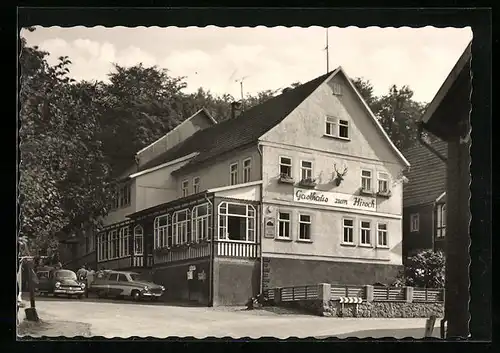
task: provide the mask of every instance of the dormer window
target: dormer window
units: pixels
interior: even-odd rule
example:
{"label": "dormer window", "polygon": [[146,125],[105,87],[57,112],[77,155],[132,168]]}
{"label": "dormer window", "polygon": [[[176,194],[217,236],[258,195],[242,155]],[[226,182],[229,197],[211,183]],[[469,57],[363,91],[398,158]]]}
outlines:
{"label": "dormer window", "polygon": [[325,136],[338,138],[345,139],[349,139],[349,120],[339,119],[333,116],[326,116],[325,127]]}

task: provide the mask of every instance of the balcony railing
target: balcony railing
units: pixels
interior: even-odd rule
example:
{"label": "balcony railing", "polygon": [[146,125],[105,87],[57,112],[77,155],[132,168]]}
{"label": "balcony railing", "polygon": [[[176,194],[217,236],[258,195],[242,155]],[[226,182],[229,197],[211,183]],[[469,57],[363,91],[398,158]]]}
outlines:
{"label": "balcony railing", "polygon": [[156,251],[154,255],[154,263],[156,264],[172,262],[198,258],[206,257],[210,256],[210,242],[207,243],[192,245],[188,247],[181,247],[164,250]]}
{"label": "balcony railing", "polygon": [[260,244],[254,243],[241,242],[231,241],[216,241],[215,248],[216,256],[223,257],[253,258],[257,258],[259,255],[259,248]]}

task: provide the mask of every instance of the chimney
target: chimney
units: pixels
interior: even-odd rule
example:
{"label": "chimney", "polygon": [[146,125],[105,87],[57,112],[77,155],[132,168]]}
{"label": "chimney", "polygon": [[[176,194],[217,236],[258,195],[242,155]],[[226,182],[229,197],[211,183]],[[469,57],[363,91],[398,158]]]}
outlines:
{"label": "chimney", "polygon": [[235,101],[231,103],[231,118],[233,119],[237,117],[241,112],[242,103],[239,101]]}

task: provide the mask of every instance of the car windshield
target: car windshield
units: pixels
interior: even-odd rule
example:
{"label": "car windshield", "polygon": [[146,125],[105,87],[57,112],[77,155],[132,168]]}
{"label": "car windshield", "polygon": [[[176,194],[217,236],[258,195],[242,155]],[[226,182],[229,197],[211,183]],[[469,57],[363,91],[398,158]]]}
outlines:
{"label": "car windshield", "polygon": [[134,273],[130,274],[130,276],[133,281],[137,281],[142,280],[142,279],[140,275],[141,274],[132,274]]}
{"label": "car windshield", "polygon": [[57,279],[71,279],[76,280],[77,278],[76,274],[73,272],[69,270],[63,270],[55,272],[54,277]]}

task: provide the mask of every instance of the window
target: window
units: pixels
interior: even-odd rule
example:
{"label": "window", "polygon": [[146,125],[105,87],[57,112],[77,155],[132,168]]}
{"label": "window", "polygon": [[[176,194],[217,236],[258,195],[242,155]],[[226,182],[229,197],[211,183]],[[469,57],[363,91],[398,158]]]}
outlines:
{"label": "window", "polygon": [[243,183],[247,183],[250,182],[251,178],[251,158],[250,158],[243,160]]}
{"label": "window", "polygon": [[118,275],[120,274],[116,273],[113,273],[109,275],[108,280],[111,281],[118,281]]}
{"label": "window", "polygon": [[334,137],[336,136],[337,124],[337,120],[335,117],[327,116],[326,119],[326,128],[325,135]]}
{"label": "window", "polygon": [[387,247],[388,245],[387,226],[387,224],[383,223],[379,223],[378,226],[378,236],[377,245],[381,247]]}
{"label": "window", "polygon": [[419,214],[417,213],[415,214],[411,214],[410,217],[410,231],[413,232],[418,232],[419,230]]}
{"label": "window", "polygon": [[144,239],[143,234],[143,228],[141,225],[137,225],[134,229],[134,255],[143,255],[143,243]]}
{"label": "window", "polygon": [[230,165],[230,185],[234,185],[238,184],[238,163],[234,163]]}
{"label": "window", "polygon": [[193,194],[196,194],[200,192],[200,177],[194,177],[193,180]]}
{"label": "window", "polygon": [[291,158],[285,157],[280,157],[280,175],[285,176],[292,177],[292,162]]}
{"label": "window", "polygon": [[346,120],[339,120],[339,137],[348,139],[349,137],[349,122]]}
{"label": "window", "polygon": [[361,235],[360,244],[363,245],[371,245],[371,223],[368,221],[361,221],[361,225],[360,230]]}
{"label": "window", "polygon": [[128,282],[127,276],[125,274],[121,273],[119,274],[118,275],[118,281],[123,282]]}
{"label": "window", "polygon": [[130,253],[129,248],[130,229],[127,225],[126,227],[121,228],[119,234],[119,251],[117,255],[117,257],[122,257],[129,256]]}
{"label": "window", "polygon": [[108,255],[108,259],[114,259],[118,257],[119,246],[118,239],[118,235],[116,230],[113,230],[108,233],[109,238]]}
{"label": "window", "polygon": [[103,248],[103,244],[104,238],[103,234],[98,234],[97,237],[97,261],[101,261],[104,259]]}
{"label": "window", "polygon": [[279,238],[286,239],[290,239],[291,237],[290,231],[291,227],[290,228],[291,220],[291,214],[287,212],[279,212],[278,219],[278,232],[277,237]]}
{"label": "window", "polygon": [[338,119],[332,116],[326,116],[325,127],[325,134],[326,136],[342,138],[347,139],[349,138],[349,121],[342,119]]}
{"label": "window", "polygon": [[87,235],[85,237],[85,252],[84,250],[85,254],[86,254],[90,253],[91,249],[90,251],[90,237],[91,236]]}
{"label": "window", "polygon": [[343,220],[343,243],[349,244],[353,244],[354,242],[353,233],[354,235],[354,223],[353,219],[350,219],[346,218],[344,219]]}
{"label": "window", "polygon": [[256,222],[256,211],[254,205],[226,202],[221,202],[218,207],[219,211],[218,232],[218,236],[219,240],[255,242]]}
{"label": "window", "polygon": [[299,215],[299,235],[298,239],[301,240],[311,240],[311,216],[309,215]]}
{"label": "window", "polygon": [[361,186],[363,191],[370,192],[372,189],[372,172],[369,170],[362,170],[361,175]]}
{"label": "window", "polygon": [[190,241],[189,232],[189,209],[184,209],[179,211],[174,212],[172,219],[172,238],[173,244],[182,244],[186,243]]}
{"label": "window", "polygon": [[192,235],[193,241],[197,242],[203,239],[210,239],[211,223],[211,209],[210,204],[206,203],[201,205],[195,206],[192,211]]}
{"label": "window", "polygon": [[105,233],[103,234],[102,235],[102,243],[103,247],[102,252],[102,260],[106,260],[110,257],[108,256],[109,240],[109,234]]}
{"label": "window", "polygon": [[166,214],[161,216],[156,217],[154,221],[154,249],[160,249],[158,248],[168,247],[172,246],[172,238],[169,230],[170,224],[170,215]]}
{"label": "window", "polygon": [[381,193],[388,193],[389,191],[389,176],[387,173],[379,172],[378,175],[378,192]]}
{"label": "window", "polygon": [[117,209],[127,207],[130,205],[131,201],[131,187],[130,183],[126,183],[126,184],[116,186],[113,197],[111,205],[112,210],[113,209]]}
{"label": "window", "polygon": [[182,193],[182,197],[184,197],[188,196],[189,192],[189,182],[188,180],[184,180],[183,182],[182,180],[182,187],[181,185]]}
{"label": "window", "polygon": [[301,179],[304,180],[308,179],[312,179],[312,162],[308,161],[301,161]]}
{"label": "window", "polygon": [[446,206],[445,204],[441,204],[437,206],[436,213],[436,237],[441,238],[445,237],[446,229]]}

